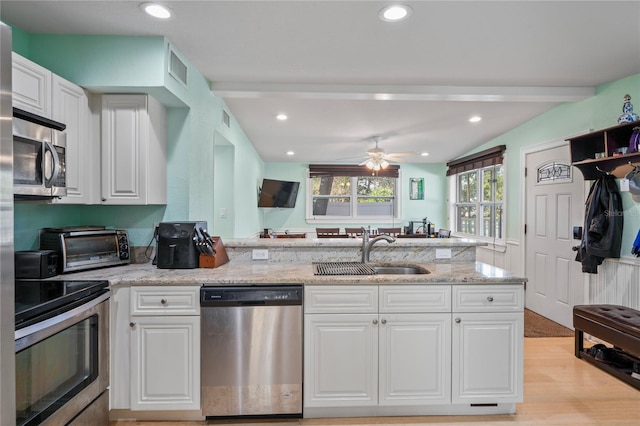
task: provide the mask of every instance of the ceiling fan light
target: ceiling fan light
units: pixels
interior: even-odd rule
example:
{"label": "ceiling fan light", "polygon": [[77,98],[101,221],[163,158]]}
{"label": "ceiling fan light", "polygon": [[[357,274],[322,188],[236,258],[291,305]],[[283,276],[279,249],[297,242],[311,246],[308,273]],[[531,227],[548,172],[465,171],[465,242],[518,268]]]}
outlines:
{"label": "ceiling fan light", "polygon": [[380,167],[383,169],[387,168],[389,165],[388,161],[387,161],[383,159],[380,163]]}
{"label": "ceiling fan light", "polygon": [[372,160],[368,160],[370,161],[367,161],[365,165],[366,165],[367,168],[372,169],[374,168],[374,162]]}
{"label": "ceiling fan light", "polygon": [[374,172],[375,171],[379,171],[381,167],[380,163],[376,162],[373,167]]}

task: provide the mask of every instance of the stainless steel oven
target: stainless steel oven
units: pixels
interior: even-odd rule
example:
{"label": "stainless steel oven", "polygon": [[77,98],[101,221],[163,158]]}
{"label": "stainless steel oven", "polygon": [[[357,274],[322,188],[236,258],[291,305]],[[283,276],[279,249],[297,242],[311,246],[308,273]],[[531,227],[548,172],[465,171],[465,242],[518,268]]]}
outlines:
{"label": "stainless steel oven", "polygon": [[16,360],[16,425],[108,425],[109,350],[108,345],[109,301],[110,293],[107,281],[58,281],[16,280],[16,325],[15,338]]}

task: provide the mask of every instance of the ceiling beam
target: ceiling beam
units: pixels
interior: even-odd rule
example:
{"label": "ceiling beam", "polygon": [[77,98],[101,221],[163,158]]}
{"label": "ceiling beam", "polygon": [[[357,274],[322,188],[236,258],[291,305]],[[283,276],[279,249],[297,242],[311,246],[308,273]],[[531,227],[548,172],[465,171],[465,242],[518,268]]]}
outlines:
{"label": "ceiling beam", "polygon": [[210,87],[213,93],[223,98],[243,98],[247,99],[266,98],[312,99],[335,100],[390,100],[413,101],[461,101],[484,102],[572,102],[584,100],[595,95],[595,87],[498,86],[436,86],[414,85],[379,85],[291,84],[246,83],[211,83]]}

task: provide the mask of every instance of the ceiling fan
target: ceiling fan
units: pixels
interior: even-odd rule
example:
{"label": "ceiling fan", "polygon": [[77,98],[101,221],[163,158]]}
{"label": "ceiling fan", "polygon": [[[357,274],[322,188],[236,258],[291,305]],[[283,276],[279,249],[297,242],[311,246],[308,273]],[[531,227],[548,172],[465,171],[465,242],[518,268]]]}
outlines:
{"label": "ceiling fan", "polygon": [[384,169],[389,166],[390,162],[402,162],[398,157],[411,156],[419,155],[415,152],[396,152],[388,153],[383,149],[379,147],[379,143],[383,138],[380,136],[375,136],[371,139],[375,142],[375,147],[368,150],[367,152],[368,158],[361,162],[359,165],[364,165],[368,168],[375,171],[382,169]]}

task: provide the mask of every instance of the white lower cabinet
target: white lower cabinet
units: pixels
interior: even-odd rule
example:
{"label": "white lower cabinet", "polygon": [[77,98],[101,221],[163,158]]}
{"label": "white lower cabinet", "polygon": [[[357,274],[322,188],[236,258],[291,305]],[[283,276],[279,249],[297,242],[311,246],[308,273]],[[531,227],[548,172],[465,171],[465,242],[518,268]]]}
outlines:
{"label": "white lower cabinet", "polygon": [[454,313],[453,340],[452,354],[453,358],[452,403],[475,404],[521,402],[523,393],[523,343],[523,315],[515,313]]}
{"label": "white lower cabinet", "polygon": [[[304,407],[365,407],[445,404],[450,402],[451,363],[450,358],[450,286],[377,286],[305,286],[305,362]],[[347,313],[351,310],[370,313]]]}
{"label": "white lower cabinet", "polygon": [[379,391],[378,404],[382,406],[442,404],[448,404],[450,400],[451,367],[450,348],[450,313],[425,313],[423,314],[390,314],[380,315],[379,324]]}
{"label": "white lower cabinet", "polygon": [[465,285],[453,287],[453,331],[452,350],[453,364],[452,403],[469,404],[517,403],[523,400],[524,291],[521,285],[501,285],[469,286]]}
{"label": "white lower cabinet", "polygon": [[111,408],[137,411],[200,410],[200,323],[199,286],[133,286],[116,288],[111,299],[111,397]]}
{"label": "white lower cabinet", "polygon": [[131,336],[131,410],[183,410],[200,408],[199,363],[200,318],[189,316],[143,316],[141,317],[132,317]]}
{"label": "white lower cabinet", "polygon": [[523,288],[521,284],[485,285],[478,284],[458,285],[389,285],[356,286],[342,285],[305,285],[304,401],[305,417],[356,415],[481,414],[514,413],[516,402],[523,399]]}
{"label": "white lower cabinet", "polygon": [[304,403],[306,407],[367,406],[377,405],[378,401],[378,331],[376,326],[377,314],[305,314],[305,332],[304,363],[305,367],[304,388]]}

